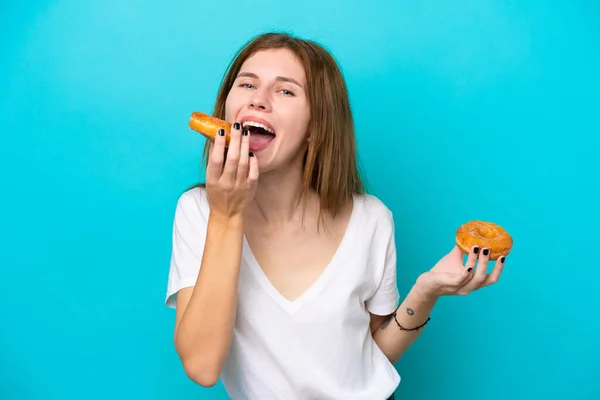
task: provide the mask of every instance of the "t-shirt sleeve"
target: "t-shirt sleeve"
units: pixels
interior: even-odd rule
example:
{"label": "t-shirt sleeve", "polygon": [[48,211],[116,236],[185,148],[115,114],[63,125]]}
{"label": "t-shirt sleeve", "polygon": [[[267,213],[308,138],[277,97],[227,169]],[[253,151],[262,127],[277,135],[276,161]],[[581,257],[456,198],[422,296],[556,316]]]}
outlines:
{"label": "t-shirt sleeve", "polygon": [[172,233],[172,247],[166,297],[166,305],[171,308],[175,308],[177,292],[183,288],[195,286],[199,271],[204,249],[207,225],[208,206],[204,190],[196,188],[182,194],[178,200],[175,212]]}
{"label": "t-shirt sleeve", "polygon": [[382,222],[376,233],[378,244],[371,249],[379,254],[373,254],[374,265],[373,266],[376,273],[376,289],[374,293],[366,302],[366,307],[369,312],[376,315],[388,315],[392,313],[397,309],[399,300],[399,292],[397,286],[397,261],[394,231],[394,224],[392,214],[388,211],[387,216],[382,218]]}

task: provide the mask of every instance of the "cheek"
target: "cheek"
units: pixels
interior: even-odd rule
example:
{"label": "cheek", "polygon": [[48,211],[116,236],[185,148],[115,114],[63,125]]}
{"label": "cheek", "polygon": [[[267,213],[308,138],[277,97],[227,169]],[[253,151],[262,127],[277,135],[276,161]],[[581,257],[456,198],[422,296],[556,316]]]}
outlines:
{"label": "cheek", "polygon": [[234,109],[234,105],[231,97],[226,98],[225,107],[225,119],[229,122],[231,122],[231,118],[235,115]]}
{"label": "cheek", "polygon": [[281,118],[289,122],[286,125],[288,130],[301,135],[306,133],[310,118],[310,109],[306,103],[298,101],[299,102],[290,102],[283,107],[280,107],[281,112],[280,113]]}
{"label": "cheek", "polygon": [[294,116],[294,127],[297,134],[299,138],[303,139],[306,137],[310,119],[310,113],[308,109],[304,109],[303,112],[297,112]]}
{"label": "cheek", "polygon": [[296,115],[296,118],[290,120],[290,122],[287,126],[286,133],[288,133],[288,140],[286,140],[289,144],[287,145],[293,148],[301,147],[306,141],[308,134],[308,120],[299,118]]}
{"label": "cheek", "polygon": [[237,114],[238,114],[242,104],[243,104],[243,100],[239,93],[233,87],[227,97],[225,103],[225,117],[228,122],[233,122],[232,119],[236,118]]}

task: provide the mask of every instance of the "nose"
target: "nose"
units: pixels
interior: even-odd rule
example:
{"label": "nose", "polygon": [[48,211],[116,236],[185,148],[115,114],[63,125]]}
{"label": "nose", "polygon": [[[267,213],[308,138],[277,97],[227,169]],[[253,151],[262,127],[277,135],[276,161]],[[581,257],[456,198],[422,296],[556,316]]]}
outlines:
{"label": "nose", "polygon": [[248,107],[252,109],[256,109],[266,111],[271,111],[271,106],[270,101],[267,93],[263,90],[257,89],[259,90],[255,90],[249,100]]}

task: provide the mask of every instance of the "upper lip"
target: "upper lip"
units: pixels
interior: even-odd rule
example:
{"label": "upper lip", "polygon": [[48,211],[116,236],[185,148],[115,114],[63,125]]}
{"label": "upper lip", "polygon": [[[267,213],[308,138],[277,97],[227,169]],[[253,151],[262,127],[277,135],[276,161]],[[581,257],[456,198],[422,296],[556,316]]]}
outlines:
{"label": "upper lip", "polygon": [[269,122],[264,119],[258,117],[252,116],[246,116],[240,119],[240,124],[243,125],[243,123],[247,121],[251,121],[259,123],[266,126],[267,127],[275,134],[276,130],[275,129]]}

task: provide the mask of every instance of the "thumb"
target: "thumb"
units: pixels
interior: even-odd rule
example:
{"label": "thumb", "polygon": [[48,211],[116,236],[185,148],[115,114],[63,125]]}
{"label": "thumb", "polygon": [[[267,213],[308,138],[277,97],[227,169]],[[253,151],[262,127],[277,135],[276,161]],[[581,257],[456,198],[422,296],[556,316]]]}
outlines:
{"label": "thumb", "polygon": [[465,254],[456,244],[451,251],[449,253],[450,258],[459,261],[461,264],[463,261],[463,257],[464,259]]}

